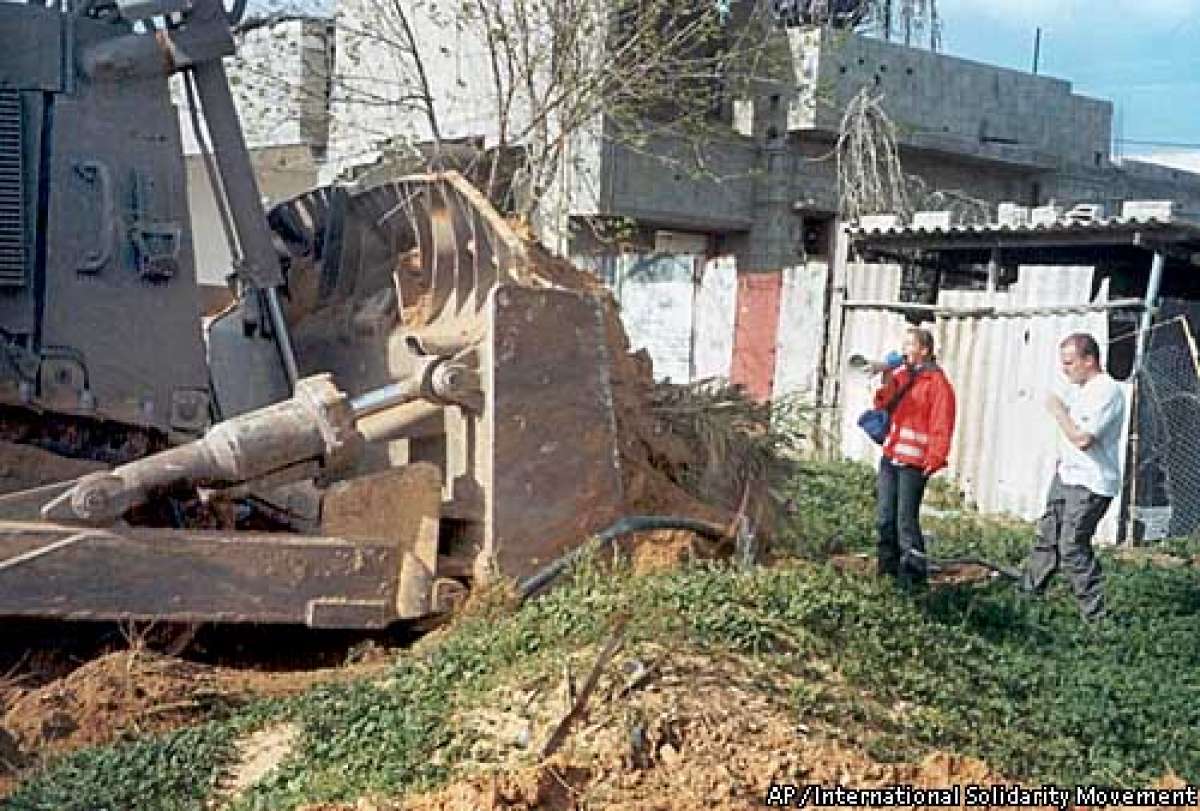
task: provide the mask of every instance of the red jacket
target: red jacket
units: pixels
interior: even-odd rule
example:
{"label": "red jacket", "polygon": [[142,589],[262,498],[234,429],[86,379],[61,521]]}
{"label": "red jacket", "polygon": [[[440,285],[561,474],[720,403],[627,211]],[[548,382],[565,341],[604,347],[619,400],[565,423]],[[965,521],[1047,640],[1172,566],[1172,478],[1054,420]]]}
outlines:
{"label": "red jacket", "polygon": [[[954,427],[956,406],[954,390],[942,370],[934,364],[924,367],[916,381],[893,410],[888,434],[883,446],[883,454],[892,460],[934,473],[946,466]],[[876,408],[883,409],[894,394],[908,381],[911,371],[905,366],[886,377],[884,384],[875,394],[874,403]]]}

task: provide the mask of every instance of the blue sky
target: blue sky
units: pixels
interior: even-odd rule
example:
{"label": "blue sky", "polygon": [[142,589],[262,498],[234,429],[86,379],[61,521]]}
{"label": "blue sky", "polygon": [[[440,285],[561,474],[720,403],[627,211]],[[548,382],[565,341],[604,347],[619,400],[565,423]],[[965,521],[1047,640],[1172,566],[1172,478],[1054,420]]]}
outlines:
{"label": "blue sky", "polygon": [[[1035,28],[1043,27],[1039,72],[1071,81],[1076,92],[1113,101],[1115,107],[1114,134],[1123,141],[1114,145],[1119,154],[1129,157],[1155,156],[1155,160],[1200,170],[1200,0],[937,0],[943,24],[942,39],[944,53],[1024,70],[1031,69]],[[1192,148],[1160,146],[1135,141],[1189,144]]]}

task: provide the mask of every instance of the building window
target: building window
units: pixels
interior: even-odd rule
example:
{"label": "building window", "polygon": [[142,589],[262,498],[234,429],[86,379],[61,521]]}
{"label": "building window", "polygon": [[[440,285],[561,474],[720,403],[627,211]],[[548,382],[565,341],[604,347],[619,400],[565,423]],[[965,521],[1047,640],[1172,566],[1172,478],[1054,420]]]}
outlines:
{"label": "building window", "polygon": [[[938,286],[940,290],[964,290],[983,291],[987,289],[988,281],[988,264],[969,264],[949,266],[942,269]],[[1015,265],[1000,265],[997,273],[996,290],[1006,290],[1008,286],[1017,281],[1019,268]]]}
{"label": "building window", "polygon": [[802,237],[803,255],[808,259],[827,259],[832,252],[833,216],[826,214],[805,213],[802,218]]}

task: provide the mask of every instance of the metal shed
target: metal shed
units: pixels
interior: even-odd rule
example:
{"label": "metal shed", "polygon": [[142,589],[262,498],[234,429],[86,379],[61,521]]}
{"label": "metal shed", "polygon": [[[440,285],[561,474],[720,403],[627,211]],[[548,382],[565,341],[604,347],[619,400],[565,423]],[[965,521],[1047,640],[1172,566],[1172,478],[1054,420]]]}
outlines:
{"label": "metal shed", "polygon": [[1200,384],[1193,335],[1200,322],[1200,225],[1174,217],[1160,206],[1144,217],[1130,204],[1121,218],[1058,218],[1042,224],[950,225],[918,214],[913,224],[901,225],[893,218],[870,218],[847,230],[851,253],[831,356],[841,361],[833,399],[841,410],[841,446],[843,455],[872,462],[879,450],[855,427],[856,417],[869,401],[871,382],[843,362],[851,353],[880,354],[895,345],[906,325],[932,321],[940,361],[958,390],[959,410],[950,473],[967,497],[983,511],[1037,518],[1055,463],[1055,429],[1042,404],[1047,393],[1059,385],[1057,345],[1069,332],[1088,331],[1101,343],[1105,368],[1123,384],[1130,406],[1124,433],[1125,489],[1097,532],[1100,541],[1142,540],[1191,533],[1200,528],[1200,439]]}

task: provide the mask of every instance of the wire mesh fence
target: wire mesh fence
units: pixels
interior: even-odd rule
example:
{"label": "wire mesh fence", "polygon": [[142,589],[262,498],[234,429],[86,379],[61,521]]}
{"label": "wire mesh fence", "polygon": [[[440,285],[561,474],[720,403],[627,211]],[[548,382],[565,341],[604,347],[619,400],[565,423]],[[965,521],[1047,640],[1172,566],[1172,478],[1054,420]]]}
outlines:
{"label": "wire mesh fence", "polygon": [[1136,437],[1130,448],[1130,460],[1133,470],[1130,516],[1133,520],[1133,539],[1146,541],[1192,535],[1200,531],[1200,363],[1193,331],[1186,316],[1180,315],[1156,324],[1149,334],[1142,368],[1138,376],[1138,405],[1135,419]]}

